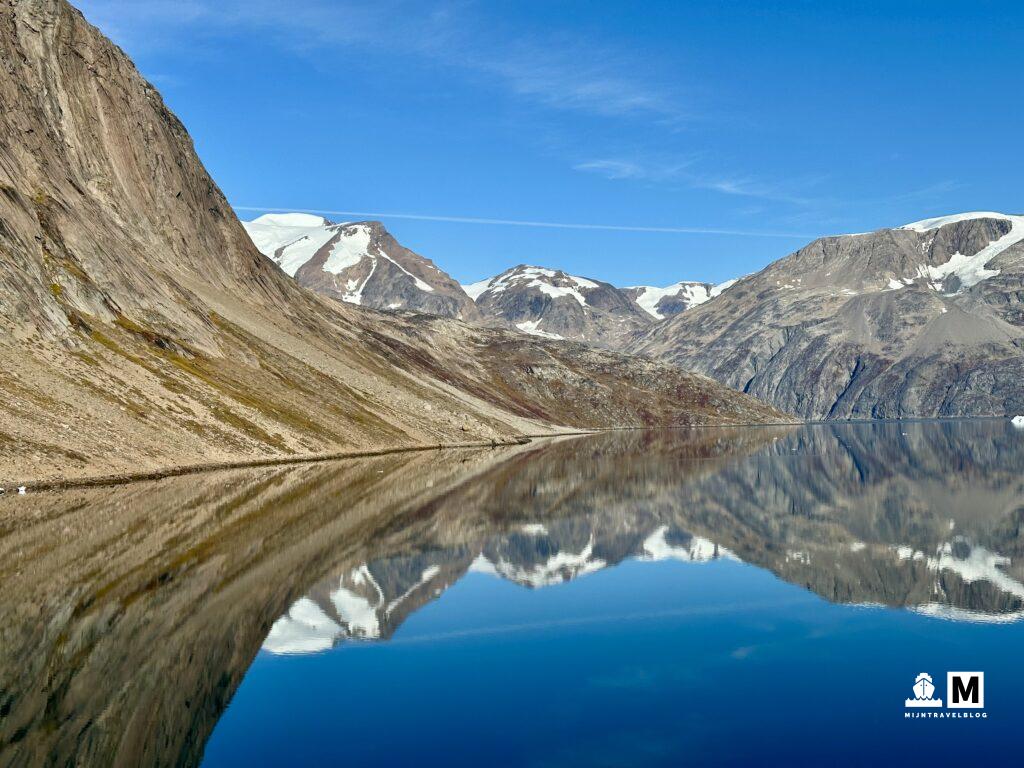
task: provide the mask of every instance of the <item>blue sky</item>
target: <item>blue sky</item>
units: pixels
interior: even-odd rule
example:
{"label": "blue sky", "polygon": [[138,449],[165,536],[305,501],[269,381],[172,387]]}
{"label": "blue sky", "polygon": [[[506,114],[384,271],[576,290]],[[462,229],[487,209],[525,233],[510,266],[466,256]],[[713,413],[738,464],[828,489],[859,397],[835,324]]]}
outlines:
{"label": "blue sky", "polygon": [[[376,213],[401,242],[431,258],[464,283],[523,262],[551,266],[621,284],[667,284],[683,278],[718,281],[756,270],[819,235],[863,231],[962,210],[1021,211],[1024,5],[1014,2],[715,2],[421,1],[389,0],[77,0],[82,11],[126,50],[189,128],[203,160],[243,219],[259,214],[241,207]],[[471,221],[477,219],[555,224],[547,227]]]}

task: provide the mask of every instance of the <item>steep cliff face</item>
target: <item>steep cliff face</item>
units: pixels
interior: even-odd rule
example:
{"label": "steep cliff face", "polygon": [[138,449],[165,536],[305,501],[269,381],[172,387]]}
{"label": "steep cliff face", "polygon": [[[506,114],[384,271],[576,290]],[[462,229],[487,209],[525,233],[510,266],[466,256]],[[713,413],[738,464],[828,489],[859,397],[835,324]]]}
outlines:
{"label": "steep cliff face", "polygon": [[781,408],[809,418],[885,418],[919,416],[1005,415],[1024,411],[1024,310],[1024,217],[982,212],[930,219],[898,228],[857,235],[824,238],[740,281],[712,300],[650,329],[628,348],[632,351],[648,354],[706,374],[732,387],[759,396]]}
{"label": "steep cliff face", "polygon": [[0,0],[0,260],[0,394],[0,475],[24,480],[142,470],[173,465],[475,440],[505,440],[519,434],[586,426],[775,418],[775,411],[672,368],[428,318],[404,319],[332,301],[303,289],[256,249],[195,154],[187,131],[124,55],[63,0]]}

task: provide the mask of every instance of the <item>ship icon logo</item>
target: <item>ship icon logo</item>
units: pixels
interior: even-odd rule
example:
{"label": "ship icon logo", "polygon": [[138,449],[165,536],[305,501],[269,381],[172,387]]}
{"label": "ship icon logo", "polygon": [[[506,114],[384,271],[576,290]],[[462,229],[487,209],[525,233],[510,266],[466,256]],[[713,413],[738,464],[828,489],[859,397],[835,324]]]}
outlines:
{"label": "ship icon logo", "polygon": [[905,704],[906,707],[941,707],[942,703],[941,699],[932,699],[935,689],[932,678],[928,673],[923,673],[918,674],[913,685],[914,697],[906,699]]}

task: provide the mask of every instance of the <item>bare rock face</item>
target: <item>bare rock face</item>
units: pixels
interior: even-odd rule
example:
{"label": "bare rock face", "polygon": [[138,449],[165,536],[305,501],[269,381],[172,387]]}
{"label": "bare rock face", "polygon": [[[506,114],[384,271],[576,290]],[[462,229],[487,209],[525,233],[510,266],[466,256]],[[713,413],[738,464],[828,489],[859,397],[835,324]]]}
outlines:
{"label": "bare rock face", "polygon": [[[124,55],[64,0],[0,0],[0,234],[0,476],[24,481],[143,471],[174,466],[473,441],[499,442],[570,427],[778,419],[776,410],[668,365],[607,354],[437,318],[391,315],[327,299],[303,288],[257,250],[194,152],[188,132]],[[428,275],[396,252],[383,233],[365,224],[375,264],[393,263],[426,283]]]}
{"label": "bare rock face", "polygon": [[607,348],[616,348],[633,334],[651,324],[654,318],[642,309],[623,291],[607,283],[571,275],[562,271],[532,266],[520,265],[489,279],[464,287],[485,318],[513,327],[524,333],[551,339],[569,339]]}
{"label": "bare rock face", "polygon": [[655,326],[627,348],[631,351],[652,355],[704,373],[739,390],[761,397],[781,408],[808,418],[881,418],[1002,415],[1024,412],[1024,217],[982,212],[943,217],[866,234],[823,238],[728,288],[713,300]]}
{"label": "bare rock face", "polygon": [[268,214],[243,224],[256,246],[302,286],[339,300],[380,310],[407,310],[473,321],[481,318],[475,305],[457,282],[427,259],[399,244],[380,222],[371,221],[336,224],[318,216],[292,214]]}

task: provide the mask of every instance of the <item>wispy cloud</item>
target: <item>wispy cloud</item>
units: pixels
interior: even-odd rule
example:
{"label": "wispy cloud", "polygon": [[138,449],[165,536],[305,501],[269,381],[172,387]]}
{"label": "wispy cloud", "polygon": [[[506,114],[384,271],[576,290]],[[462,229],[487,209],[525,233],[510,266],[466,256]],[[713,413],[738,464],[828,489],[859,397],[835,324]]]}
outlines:
{"label": "wispy cloud", "polygon": [[573,166],[574,170],[589,172],[597,174],[613,180],[643,178],[646,174],[646,169],[634,162],[622,160],[603,159],[581,162]]}
{"label": "wispy cloud", "polygon": [[559,36],[544,31],[500,29],[478,16],[474,2],[426,3],[398,0],[324,2],[313,0],[300,4],[266,0],[152,0],[143,4],[133,0],[82,0],[79,4],[87,17],[129,48],[179,45],[183,34],[209,36],[257,33],[271,43],[294,51],[315,54],[343,46],[380,54],[384,40],[388,56],[412,56],[440,66],[453,68],[516,97],[552,108],[581,111],[604,116],[642,116],[665,122],[681,121],[688,113],[674,92],[635,74],[644,64],[629,52],[598,45],[592,40]]}
{"label": "wispy cloud", "polygon": [[629,179],[651,181],[664,181],[686,177],[688,170],[694,161],[689,159],[661,162],[641,162],[632,160],[605,158],[580,162],[572,166],[574,170],[596,174],[612,180]]}
{"label": "wispy cloud", "polygon": [[313,209],[283,206],[276,207],[235,205],[234,209],[239,212],[274,213],[297,211],[325,216],[339,216],[363,219],[395,219],[488,225],[577,230],[595,230],[632,232],[720,235],[807,240],[814,236],[806,233],[783,232],[762,230],[728,229],[698,227],[637,225],[622,223],[593,223],[559,222],[446,215],[438,215],[407,213]]}
{"label": "wispy cloud", "polygon": [[750,177],[727,177],[721,178],[696,176],[692,180],[692,184],[695,188],[711,190],[726,195],[789,203],[804,206],[814,202],[814,198],[794,192],[795,188],[810,188],[820,183],[821,178],[805,179],[785,184],[765,181]]}
{"label": "wispy cloud", "polygon": [[809,205],[814,199],[797,191],[809,188],[821,183],[821,177],[792,180],[784,184],[759,180],[751,177],[717,176],[700,169],[700,163],[696,157],[670,161],[662,160],[643,160],[616,158],[603,158],[579,162],[572,166],[574,170],[597,174],[612,180],[637,180],[657,182],[681,182],[692,188],[714,191],[725,195],[754,198],[768,201],[783,202],[799,205]]}

